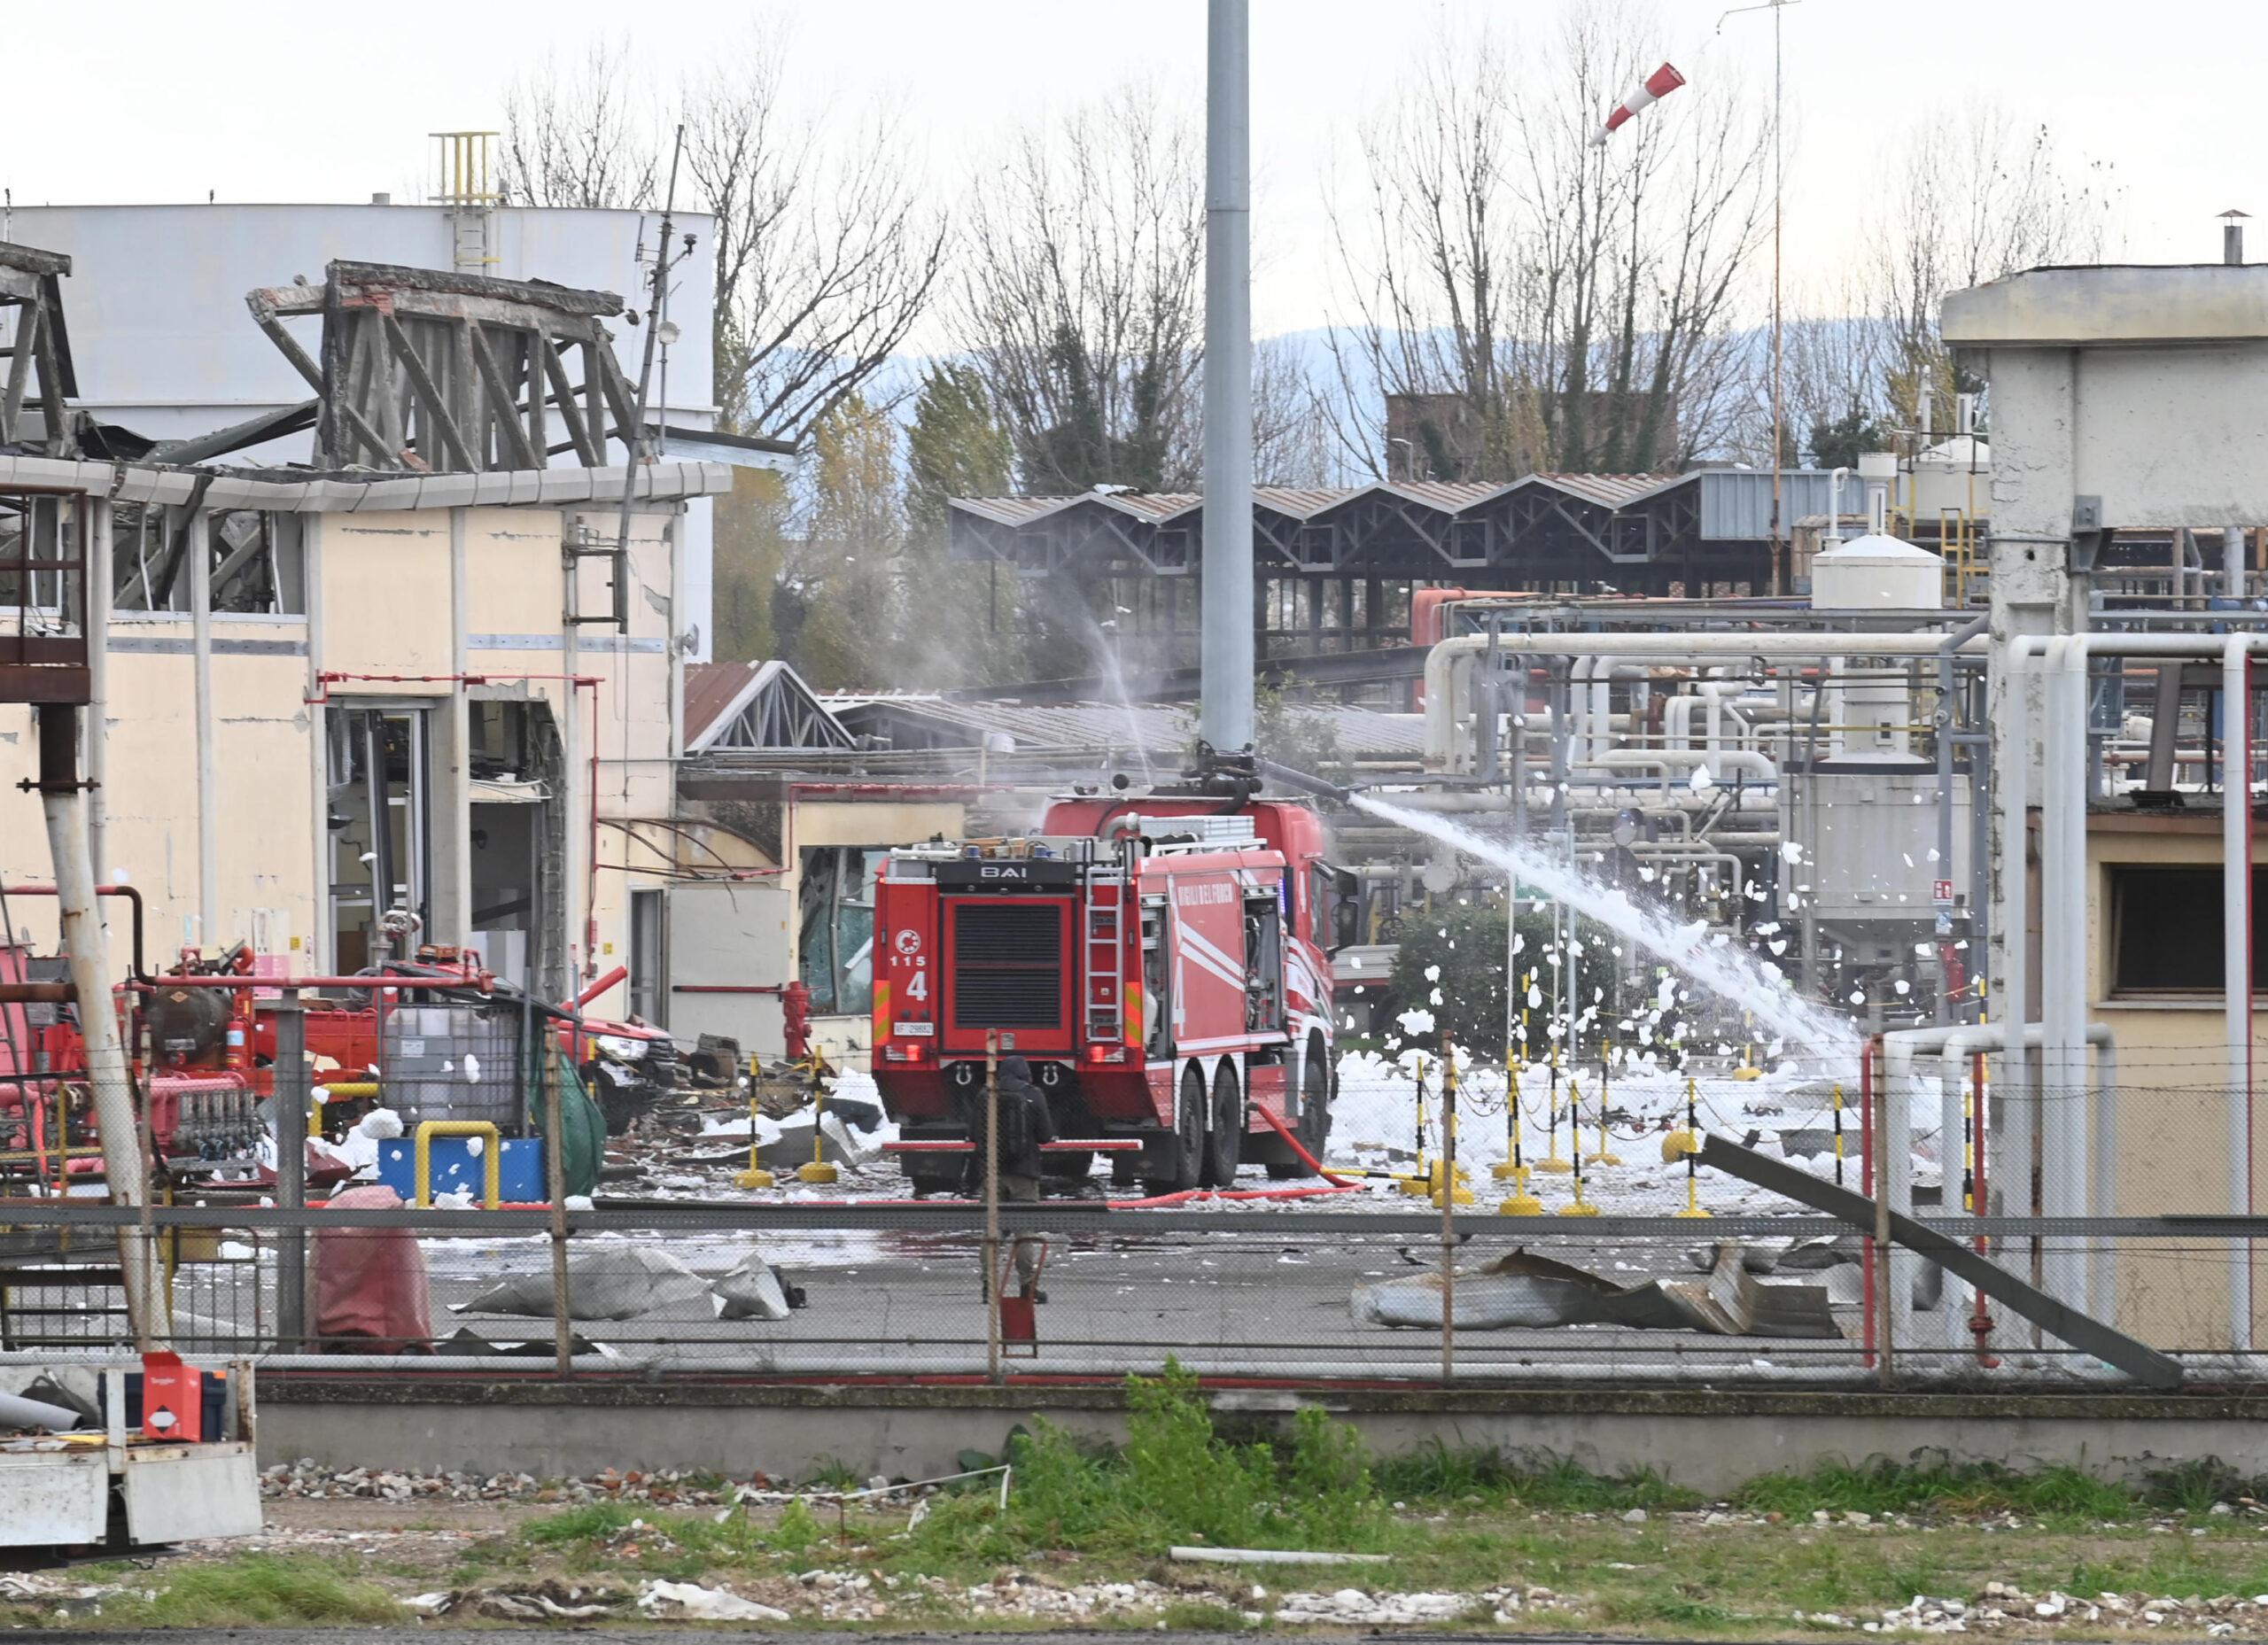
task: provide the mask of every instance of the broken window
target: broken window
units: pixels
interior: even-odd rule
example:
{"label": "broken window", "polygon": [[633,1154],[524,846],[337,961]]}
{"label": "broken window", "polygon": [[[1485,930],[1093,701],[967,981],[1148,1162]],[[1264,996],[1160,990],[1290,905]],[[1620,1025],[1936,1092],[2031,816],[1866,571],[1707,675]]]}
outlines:
{"label": "broken window", "polygon": [[[76,558],[81,551],[83,524],[77,498],[59,494],[12,493],[0,497],[0,560],[64,561]],[[0,608],[24,608],[74,625],[80,618],[75,577],[62,570],[44,571],[35,564],[30,570],[0,570]],[[40,625],[27,632],[53,632],[51,625]]]}
{"label": "broken window", "polygon": [[326,711],[327,832],[331,841],[332,951],[340,972],[352,974],[387,956],[388,945],[379,924],[388,911],[404,909],[430,924],[426,710],[412,708],[333,708]]}
{"label": "broken window", "polygon": [[811,993],[811,1010],[816,1014],[862,1014],[871,1011],[873,992],[872,951],[875,885],[888,857],[888,848],[804,847],[801,852],[799,952],[801,978]]}
{"label": "broken window", "polygon": [[[306,612],[302,517],[295,514],[256,509],[216,510],[208,516],[206,540],[211,576],[211,609],[221,613],[300,615]],[[157,504],[121,503],[113,507],[112,540],[114,610],[188,612],[192,608],[189,511]]]}

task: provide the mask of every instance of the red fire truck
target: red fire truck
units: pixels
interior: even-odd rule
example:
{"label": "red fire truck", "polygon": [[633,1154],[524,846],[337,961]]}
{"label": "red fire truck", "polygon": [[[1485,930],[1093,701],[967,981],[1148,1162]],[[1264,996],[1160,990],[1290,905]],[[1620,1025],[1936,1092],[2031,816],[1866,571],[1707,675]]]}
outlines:
{"label": "red fire truck", "polygon": [[[888,1112],[902,1129],[899,1157],[917,1192],[953,1189],[967,1167],[969,1124],[982,1104],[989,1041],[1029,1060],[1063,1139],[1113,1141],[1116,1179],[1160,1192],[1231,1184],[1240,1163],[1259,1163],[1283,1178],[1308,1174],[1291,1138],[1319,1159],[1329,1129],[1332,1080],[1330,948],[1335,947],[1351,879],[1325,864],[1320,819],[1301,801],[1081,794],[1053,802],[1034,836],[920,845],[892,852],[876,894],[873,1070]],[[1063,1176],[1085,1176],[1093,1152],[1068,1147],[1059,1158]]]}

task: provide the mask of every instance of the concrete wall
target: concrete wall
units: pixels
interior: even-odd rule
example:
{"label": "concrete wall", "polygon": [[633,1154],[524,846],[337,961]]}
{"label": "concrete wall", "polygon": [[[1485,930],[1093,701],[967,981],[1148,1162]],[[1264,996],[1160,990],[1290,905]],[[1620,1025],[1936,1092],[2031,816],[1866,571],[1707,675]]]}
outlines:
{"label": "concrete wall", "polygon": [[[1576,1461],[1604,1474],[1650,1467],[1693,1489],[1718,1493],[1764,1472],[1881,1456],[1901,1462],[1926,1454],[2027,1468],[2067,1462],[2127,1479],[2177,1461],[2218,1457],[2249,1475],[2268,1471],[2268,1429],[2244,1401],[2193,1397],[1938,1395],[1582,1391],[1270,1390],[1216,1390],[1216,1423],[1223,1429],[1280,1432],[1303,1401],[1354,1424],[1374,1451],[1391,1455],[1433,1443]],[[259,1421],[261,1463],[309,1457],[328,1465],[524,1471],[543,1478],[615,1470],[682,1468],[808,1478],[825,1463],[846,1463],[855,1474],[917,1478],[951,1471],[964,1447],[998,1454],[1011,1426],[1044,1417],[1087,1439],[1123,1442],[1124,1395],[1116,1386],[1021,1389],[765,1385],[661,1388],[461,1384],[462,1398],[436,1398],[412,1389],[263,1378]]]}

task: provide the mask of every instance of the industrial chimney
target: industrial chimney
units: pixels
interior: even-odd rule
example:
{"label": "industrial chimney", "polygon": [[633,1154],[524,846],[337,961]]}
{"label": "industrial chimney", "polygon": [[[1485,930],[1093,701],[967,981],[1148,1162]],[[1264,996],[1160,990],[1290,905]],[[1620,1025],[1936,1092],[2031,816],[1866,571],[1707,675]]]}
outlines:
{"label": "industrial chimney", "polygon": [[2224,226],[2223,260],[2225,265],[2239,266],[2244,264],[2242,221],[2249,214],[2240,210],[2232,209],[2220,214]]}

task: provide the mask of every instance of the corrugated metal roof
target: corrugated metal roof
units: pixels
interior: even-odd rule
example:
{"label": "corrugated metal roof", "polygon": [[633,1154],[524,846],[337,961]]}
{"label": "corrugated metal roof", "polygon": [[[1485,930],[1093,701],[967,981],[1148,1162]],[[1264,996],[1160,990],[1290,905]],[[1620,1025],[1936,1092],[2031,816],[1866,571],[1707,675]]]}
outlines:
{"label": "corrugated metal roof", "polygon": [[[1516,482],[1394,481],[1345,487],[1257,487],[1253,494],[1257,507],[1303,521],[1378,493],[1454,514],[1467,510],[1520,487],[1545,485],[1610,508],[1619,508],[1691,477],[1688,475],[1608,475],[1557,473],[1532,475]],[[1199,493],[1093,492],[1064,497],[954,498],[951,507],[996,523],[1021,528],[1060,511],[1084,505],[1105,507],[1155,524],[1201,508],[1203,499]]]}
{"label": "corrugated metal roof", "polygon": [[1530,482],[1548,485],[1609,508],[1621,508],[1688,477],[1681,475],[1628,475],[1573,473],[1544,473],[1530,477]]}
{"label": "corrugated metal roof", "polygon": [[1391,483],[1376,488],[1425,503],[1447,512],[1457,512],[1498,495],[1511,488],[1503,482],[1402,481]]}
{"label": "corrugated metal roof", "polygon": [[[924,692],[820,694],[819,702],[836,714],[872,706],[886,707],[939,725],[967,728],[972,748],[985,733],[1002,732],[1015,741],[1016,752],[1039,754],[1121,750],[1177,757],[1188,749],[1196,733],[1196,714],[1191,706],[1169,704],[959,702]],[[1285,710],[1297,719],[1328,722],[1343,753],[1354,757],[1418,757],[1424,749],[1424,717],[1339,705],[1299,705]]]}
{"label": "corrugated metal roof", "polygon": [[684,671],[684,735],[687,749],[698,747],[708,731],[734,706],[744,689],[752,685],[760,662],[688,664]]}

